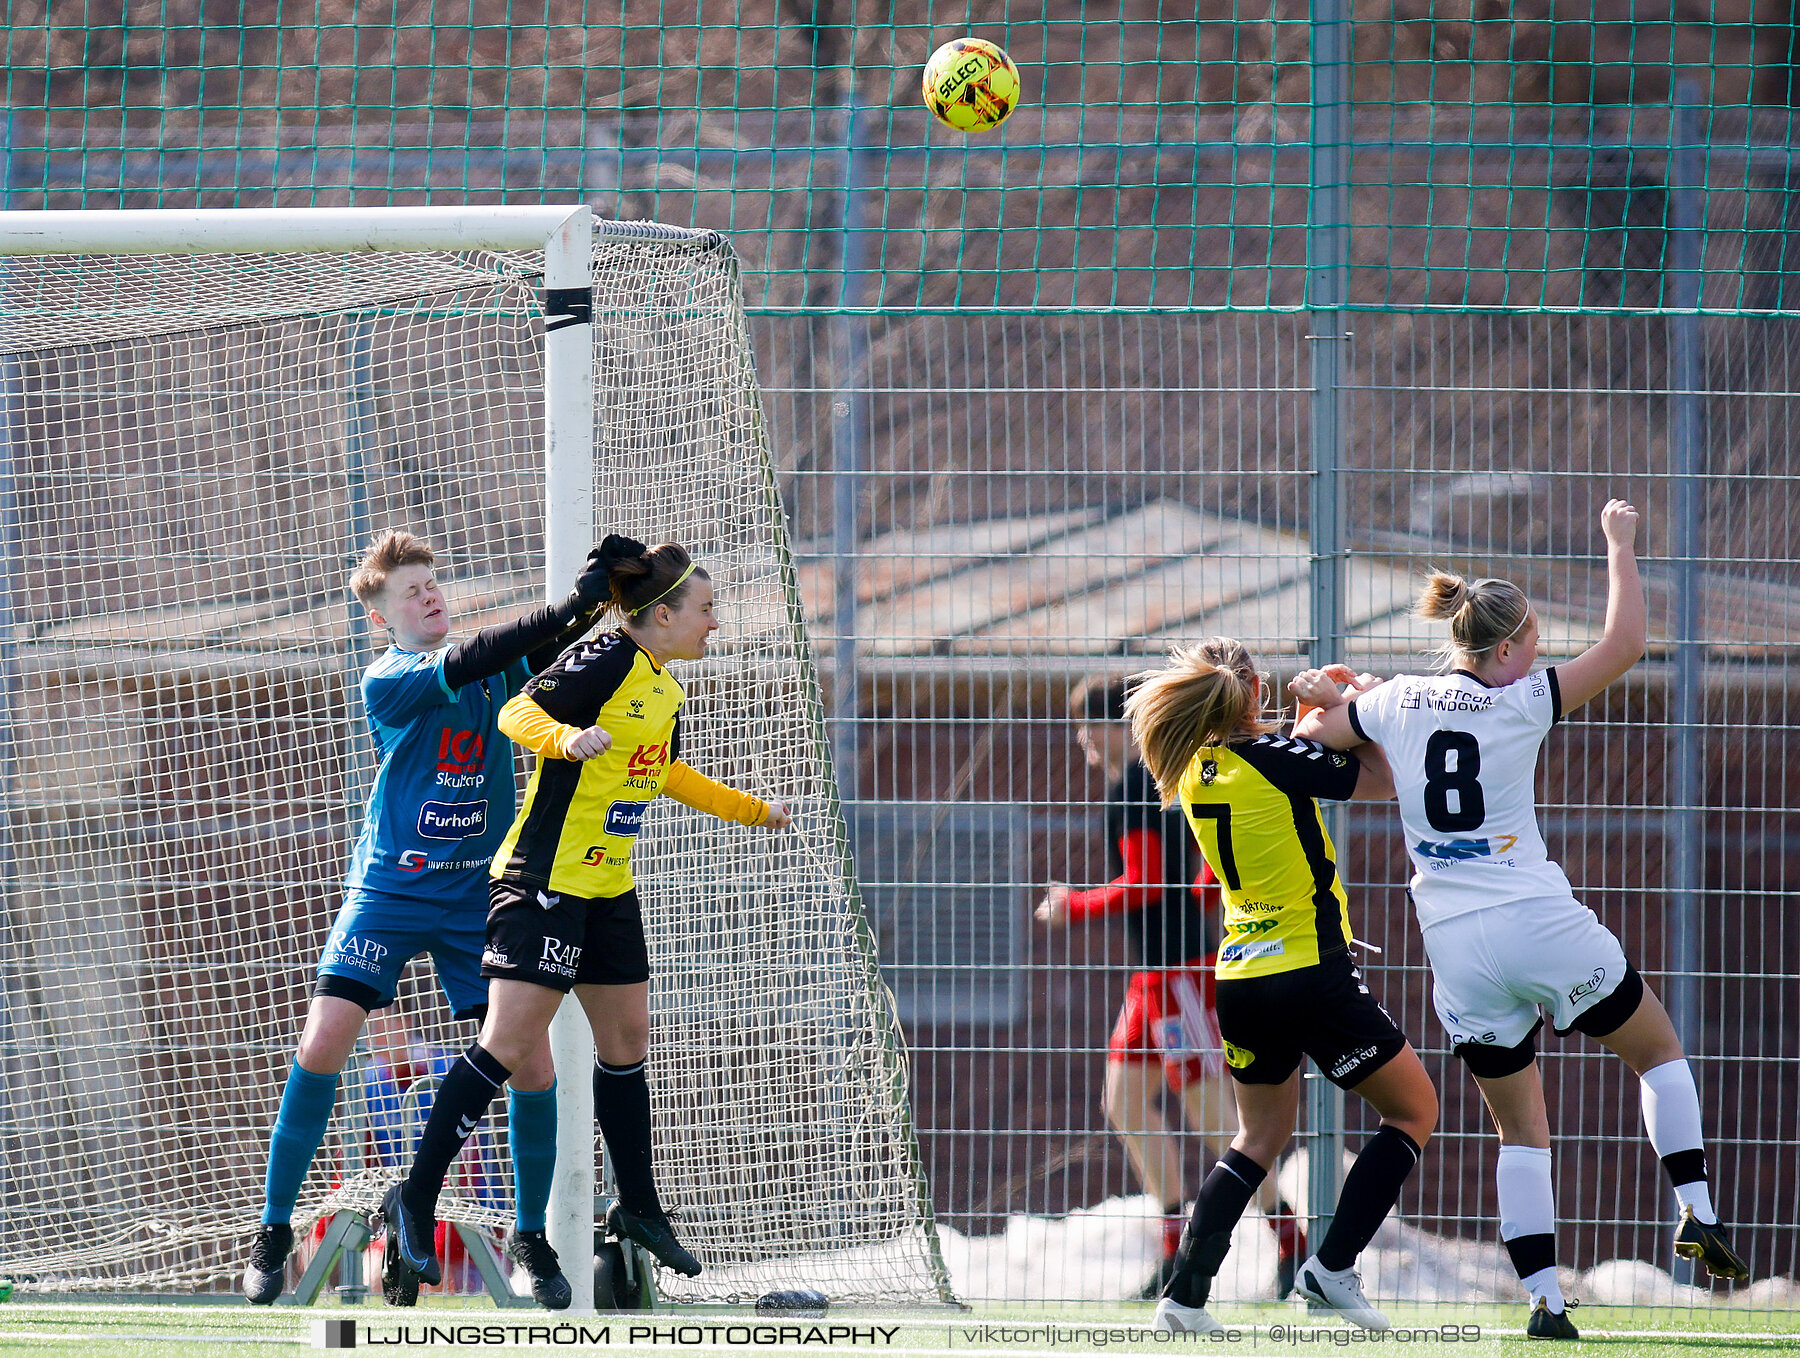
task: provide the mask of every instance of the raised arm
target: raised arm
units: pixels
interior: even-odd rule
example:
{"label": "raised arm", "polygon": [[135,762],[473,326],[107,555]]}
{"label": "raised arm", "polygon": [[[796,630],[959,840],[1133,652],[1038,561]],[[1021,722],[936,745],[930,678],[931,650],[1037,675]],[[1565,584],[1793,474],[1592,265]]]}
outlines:
{"label": "raised arm", "polygon": [[1555,667],[1555,677],[1564,713],[1587,702],[1624,674],[1644,655],[1647,639],[1647,618],[1645,598],[1633,549],[1639,515],[1634,507],[1622,499],[1610,499],[1603,509],[1600,522],[1607,542],[1609,591],[1603,638],[1575,659]]}
{"label": "raised arm", "polygon": [[1333,665],[1303,672],[1288,685],[1301,705],[1293,734],[1339,750],[1355,749],[1360,767],[1353,801],[1386,801],[1396,796],[1391,767],[1379,745],[1366,740],[1351,723],[1349,703],[1355,695],[1369,691],[1382,681],[1374,675],[1353,673],[1347,665]]}
{"label": "raised arm", "polygon": [[605,573],[595,548],[565,600],[539,608],[519,618],[484,629],[451,648],[443,663],[444,682],[452,691],[502,672],[519,659],[526,659],[532,673],[541,673],[571,644],[580,638],[593,624],[608,597]]}

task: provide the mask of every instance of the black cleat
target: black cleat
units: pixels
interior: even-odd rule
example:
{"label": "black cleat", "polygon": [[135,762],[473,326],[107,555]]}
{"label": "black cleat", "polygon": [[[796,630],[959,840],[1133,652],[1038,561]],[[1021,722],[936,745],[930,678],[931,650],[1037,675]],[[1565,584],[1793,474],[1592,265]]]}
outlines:
{"label": "black cleat", "polygon": [[506,1256],[529,1275],[532,1298],[541,1306],[550,1310],[568,1309],[572,1300],[572,1288],[561,1270],[558,1255],[548,1242],[544,1230],[516,1231],[509,1233],[505,1247]]}
{"label": "black cleat", "polygon": [[381,1279],[383,1300],[386,1305],[398,1307],[411,1307],[417,1305],[420,1283],[419,1275],[406,1268],[395,1268],[389,1264],[389,1256],[384,1250],[384,1265]]}
{"label": "black cleat", "polygon": [[1715,1278],[1745,1281],[1749,1276],[1748,1266],[1731,1248],[1726,1241],[1722,1224],[1707,1225],[1698,1221],[1691,1207],[1684,1207],[1675,1238],[1675,1251],[1678,1256],[1697,1261]]}
{"label": "black cleat", "polygon": [[386,1233],[382,1277],[384,1298],[392,1305],[415,1305],[419,1283],[435,1285],[441,1281],[441,1270],[434,1248],[435,1221],[418,1219],[404,1204],[401,1185],[395,1184],[384,1197],[382,1209]]}
{"label": "black cleat", "polygon": [[1567,1309],[1553,1313],[1548,1309],[1546,1301],[1539,1299],[1529,1319],[1526,1329],[1527,1338],[1538,1339],[1573,1340],[1580,1337],[1568,1316]]}
{"label": "black cleat", "polygon": [[293,1248],[294,1239],[291,1224],[262,1225],[253,1243],[242,1281],[242,1292],[253,1305],[270,1305],[278,1299],[284,1288],[287,1259]]}
{"label": "black cleat", "polygon": [[698,1276],[702,1271],[701,1264],[675,1237],[666,1216],[642,1216],[627,1210],[615,1202],[607,1212],[606,1225],[609,1232],[620,1239],[629,1239],[647,1250],[666,1267],[689,1277]]}

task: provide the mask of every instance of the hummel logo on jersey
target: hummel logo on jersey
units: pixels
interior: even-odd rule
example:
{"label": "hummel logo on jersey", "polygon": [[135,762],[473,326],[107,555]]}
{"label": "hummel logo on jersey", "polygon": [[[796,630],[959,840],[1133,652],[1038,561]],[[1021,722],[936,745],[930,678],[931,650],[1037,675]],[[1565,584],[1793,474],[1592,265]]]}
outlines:
{"label": "hummel logo on jersey", "polygon": [[478,1124],[478,1119],[464,1115],[457,1123],[456,1132],[459,1138],[466,1139],[473,1134]]}
{"label": "hummel logo on jersey", "polygon": [[611,646],[609,642],[600,645],[588,644],[566,656],[563,662],[563,667],[566,672],[573,673],[581,672],[587,665],[601,656]]}
{"label": "hummel logo on jersey", "polygon": [[544,910],[551,910],[560,900],[560,895],[553,895],[540,891],[536,893],[539,904]]}
{"label": "hummel logo on jersey", "polygon": [[644,715],[645,700],[635,698],[629,700],[630,716],[641,719]]}

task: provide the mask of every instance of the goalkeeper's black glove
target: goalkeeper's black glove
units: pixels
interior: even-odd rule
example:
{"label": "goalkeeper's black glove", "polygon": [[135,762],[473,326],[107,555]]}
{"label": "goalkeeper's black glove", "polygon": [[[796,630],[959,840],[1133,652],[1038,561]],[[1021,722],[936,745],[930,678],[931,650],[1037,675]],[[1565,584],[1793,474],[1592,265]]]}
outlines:
{"label": "goalkeeper's black glove", "polygon": [[611,599],[611,589],[607,576],[607,570],[601,548],[595,547],[588,555],[586,563],[576,578],[573,595],[579,604],[578,612],[591,615]]}

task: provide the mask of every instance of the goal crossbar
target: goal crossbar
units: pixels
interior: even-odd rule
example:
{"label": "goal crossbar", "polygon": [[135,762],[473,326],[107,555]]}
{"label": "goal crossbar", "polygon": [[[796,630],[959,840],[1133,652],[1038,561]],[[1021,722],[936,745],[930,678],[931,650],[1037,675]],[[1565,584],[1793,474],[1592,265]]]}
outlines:
{"label": "goal crossbar", "polygon": [[540,206],[94,210],[49,210],[0,213],[0,255],[92,254],[96,255],[299,252],[393,252],[450,250],[538,250],[587,209],[577,205]]}

